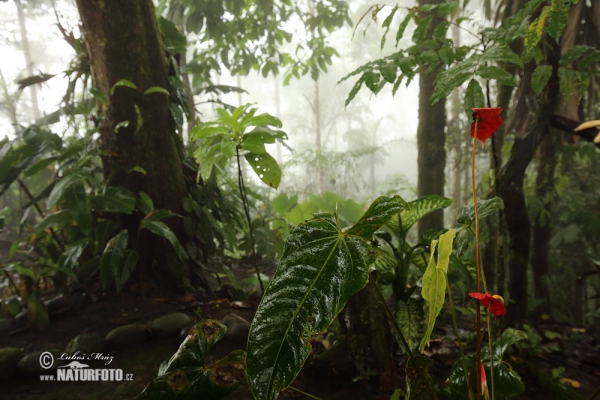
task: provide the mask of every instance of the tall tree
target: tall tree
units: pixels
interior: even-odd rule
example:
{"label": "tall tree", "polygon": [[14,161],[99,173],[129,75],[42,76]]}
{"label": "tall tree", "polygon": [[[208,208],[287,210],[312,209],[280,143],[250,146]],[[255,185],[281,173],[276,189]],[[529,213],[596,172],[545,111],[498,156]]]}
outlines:
{"label": "tall tree", "polygon": [[[444,195],[446,154],[445,143],[446,112],[445,108],[446,102],[445,98],[431,106],[430,100],[434,91],[435,80],[438,73],[443,69],[441,62],[428,73],[430,66],[424,66],[420,67],[419,84],[419,109],[418,113],[419,119],[417,131],[418,159],[418,181],[417,192],[418,196],[431,195]],[[443,227],[443,210],[438,210],[419,220],[418,227],[420,234],[430,229]],[[432,38],[435,29],[442,21],[434,19],[429,25],[427,31],[427,38]],[[427,4],[443,4],[446,0],[419,0],[418,5],[423,6]]]}
{"label": "tall tree", "polygon": [[[174,126],[170,119],[168,96],[160,92],[143,95],[144,91],[152,87],[168,88],[165,53],[161,43],[154,6],[151,0],[139,0],[123,1],[118,0],[94,1],[77,0],[95,86],[108,100],[99,128],[101,148],[108,154],[103,158],[105,176],[110,178],[110,184],[122,186],[137,194],[143,192],[150,196],[156,208],[181,213],[185,187],[180,158],[177,150]],[[156,260],[161,280],[167,289],[182,289],[187,273],[181,266],[171,245],[158,237],[147,234],[133,239],[141,243],[139,267],[145,272],[151,267],[152,261]],[[132,236],[136,234],[137,221],[132,216],[126,223]],[[171,217],[170,227],[177,234],[181,233],[181,228],[177,219]],[[116,83],[124,79],[133,83],[137,89],[125,86],[113,87]]]}

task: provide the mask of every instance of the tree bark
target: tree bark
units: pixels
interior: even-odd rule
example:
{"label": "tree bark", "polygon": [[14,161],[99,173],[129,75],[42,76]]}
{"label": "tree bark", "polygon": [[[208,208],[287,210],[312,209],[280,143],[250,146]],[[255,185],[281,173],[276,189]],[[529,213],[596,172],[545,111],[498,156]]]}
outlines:
{"label": "tree bark", "polygon": [[509,307],[511,311],[507,313],[507,325],[521,325],[525,320],[527,313],[527,292],[528,286],[527,273],[530,251],[531,227],[523,190],[523,184],[526,170],[544,136],[550,131],[550,121],[548,117],[554,110],[558,101],[559,95],[558,62],[560,58],[560,49],[552,39],[545,37],[551,44],[544,48],[546,62],[553,67],[553,72],[548,84],[542,93],[540,105],[535,117],[533,124],[523,138],[516,138],[511,151],[510,159],[501,171],[501,176],[498,183],[498,190],[504,202],[505,208],[505,219],[510,238],[509,242],[510,258],[509,268],[510,274],[509,290],[511,303]]}
{"label": "tree bark", "polygon": [[[558,131],[545,138],[540,147],[540,159],[536,181],[536,194],[542,205],[540,212],[533,221],[532,238],[532,266],[534,282],[534,296],[541,301],[535,315],[551,312],[549,290],[546,279],[550,272],[549,262],[550,242],[552,235],[552,210],[556,197],[554,185],[554,178],[556,166],[556,155],[561,143],[561,135]],[[577,34],[580,30],[580,19],[583,2],[579,3],[571,8],[567,24],[561,39],[561,54],[563,54],[575,45]],[[578,118],[578,94],[574,94],[568,99],[564,99],[558,103],[555,112],[571,118]]]}
{"label": "tree bark", "polygon": [[[95,86],[108,98],[108,104],[104,107],[102,121],[99,126],[100,146],[107,154],[103,161],[104,172],[111,185],[123,186],[136,194],[144,192],[152,198],[156,209],[166,209],[182,214],[182,201],[185,191],[185,187],[180,158],[176,146],[175,127],[170,117],[168,96],[159,92],[143,95],[144,91],[152,87],[168,88],[166,61],[158,30],[154,6],[151,0],[113,0],[95,1],[77,0]],[[187,276],[187,270],[180,265],[171,244],[153,235],[145,233],[134,239],[139,245],[140,261],[137,269],[145,275],[154,262],[162,288],[173,291],[181,289]],[[136,236],[140,216],[133,216],[125,221],[130,231],[130,238]],[[182,227],[180,220],[172,218],[166,221],[177,236],[181,237]],[[121,79],[127,79],[136,85],[137,89],[123,86],[112,88]],[[136,166],[143,168],[145,173],[131,171]],[[128,126],[116,127],[125,121],[129,121]]]}
{"label": "tree bark", "polygon": [[[446,154],[445,150],[446,100],[442,99],[432,106],[430,100],[433,93],[435,78],[444,67],[440,64],[425,76],[425,71],[430,67],[421,67],[419,78],[419,121],[417,131],[418,159],[418,182],[417,193],[419,197],[426,195],[444,195]],[[419,235],[429,230],[443,227],[443,210],[438,210],[420,219],[418,223]],[[442,21],[434,19],[428,28],[427,38],[431,38],[435,27]],[[442,4],[446,0],[419,0],[418,4],[422,6],[426,4]]]}

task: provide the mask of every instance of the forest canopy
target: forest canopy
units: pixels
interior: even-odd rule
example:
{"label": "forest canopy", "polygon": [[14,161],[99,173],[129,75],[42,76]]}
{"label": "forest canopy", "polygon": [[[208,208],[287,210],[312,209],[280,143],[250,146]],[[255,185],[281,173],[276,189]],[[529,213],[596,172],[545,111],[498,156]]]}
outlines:
{"label": "forest canopy", "polygon": [[[336,349],[355,361],[349,382],[379,397],[405,398],[509,398],[545,386],[521,359],[543,352],[534,326],[552,323],[589,331],[592,352],[599,353],[600,287],[600,150],[600,5],[594,1],[558,0],[405,0],[387,4],[334,0],[83,1],[2,0],[0,14],[4,21],[0,75],[0,316],[8,328],[45,332],[53,326],[51,299],[81,297],[82,304],[140,294],[163,298],[192,298],[199,304],[180,348],[138,398],[152,398],[165,389],[169,397],[210,394],[223,399],[241,384],[254,399],[274,399],[306,377]],[[209,311],[209,304],[226,299],[232,310],[247,309],[242,347],[218,360],[207,357],[209,348],[232,332],[232,323]],[[428,364],[441,362],[431,346],[449,336],[452,361],[434,373]],[[569,398],[577,394],[560,371],[551,382]],[[161,386],[183,373],[189,382],[180,388]],[[226,369],[231,373],[231,384],[209,380]],[[594,391],[589,376],[581,379],[585,390]]]}

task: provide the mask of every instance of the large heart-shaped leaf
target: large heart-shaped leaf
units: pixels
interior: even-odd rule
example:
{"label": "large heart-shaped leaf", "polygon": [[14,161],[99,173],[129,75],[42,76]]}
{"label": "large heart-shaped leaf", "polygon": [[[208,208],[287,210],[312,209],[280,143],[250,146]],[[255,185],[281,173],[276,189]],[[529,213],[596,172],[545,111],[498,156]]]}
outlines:
{"label": "large heart-shaped leaf", "polygon": [[297,226],[290,232],[277,270],[262,300],[252,324],[247,348],[248,354],[248,378],[251,389],[256,399],[276,399],[281,389],[289,387],[311,352],[310,336],[326,328],[343,308],[349,298],[365,286],[368,280],[368,267],[372,260],[370,240],[374,232],[408,204],[397,196],[393,198],[379,197],[355,225],[342,231],[337,214],[325,213],[315,214],[313,219]]}

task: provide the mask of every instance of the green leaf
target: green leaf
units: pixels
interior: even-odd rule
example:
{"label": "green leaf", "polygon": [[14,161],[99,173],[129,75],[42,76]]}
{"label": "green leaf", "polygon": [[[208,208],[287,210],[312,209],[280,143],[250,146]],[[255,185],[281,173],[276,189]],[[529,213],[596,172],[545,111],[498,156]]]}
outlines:
{"label": "green leaf", "polygon": [[[520,377],[517,372],[513,370],[509,364],[503,361],[494,361],[494,374],[495,390],[496,396],[509,397],[513,397],[523,392],[525,387]],[[463,362],[459,358],[452,367],[448,381],[453,390],[457,392],[464,393],[467,391],[467,387]],[[489,359],[484,359],[483,362],[488,382],[488,386],[491,379],[491,363]],[[465,362],[469,371],[473,371],[473,355],[465,356]],[[475,378],[475,374],[473,374],[470,387],[474,388],[478,387]]]}
{"label": "green leaf", "polygon": [[73,218],[71,214],[68,210],[63,210],[47,215],[40,223],[35,226],[35,232],[38,233],[42,232],[50,228],[55,228],[59,230],[72,222]]}
{"label": "green leaf", "polygon": [[[432,195],[427,195],[413,201],[409,202],[407,207],[399,214],[402,222],[402,232],[406,233],[419,219],[432,212],[446,208],[452,203],[451,199],[442,196]],[[398,216],[392,217],[387,225],[396,232],[398,232]]]}
{"label": "green leaf", "polygon": [[147,214],[144,218],[145,220],[152,221],[159,221],[169,217],[181,217],[182,216],[169,210],[163,209],[160,210],[153,210]]}
{"label": "green leaf", "polygon": [[438,241],[432,241],[428,266],[422,279],[422,296],[427,302],[429,306],[428,318],[424,336],[419,347],[419,351],[423,352],[426,345],[428,346],[431,334],[437,317],[442,308],[444,303],[447,284],[447,271],[452,251],[452,244],[456,233],[454,229],[450,229],[444,234],[439,237],[439,245],[437,263],[435,262],[434,257],[435,249]]}
{"label": "green leaf", "polygon": [[406,400],[429,400],[435,397],[435,393],[432,393],[431,379],[428,370],[431,360],[424,356],[419,354],[414,354],[407,360],[406,371],[406,379],[407,387]]}
{"label": "green leaf", "polygon": [[[496,213],[500,210],[504,209],[504,205],[503,200],[499,197],[495,197],[490,199],[484,200],[480,200],[477,202],[478,206],[478,212],[480,220]],[[475,221],[475,211],[473,205],[464,205],[461,209],[460,215],[458,219],[458,224],[466,226],[471,226]]]}
{"label": "green leaf", "polygon": [[354,98],[362,86],[362,85],[365,81],[365,75],[363,74],[357,81],[349,93],[349,94],[345,102],[345,107],[349,106],[348,105]]}
{"label": "green leaf", "polygon": [[[502,334],[500,338],[494,341],[493,346],[494,360],[497,362],[502,361],[503,358],[507,350],[510,346],[528,338],[527,334],[525,332],[512,328],[507,328]],[[482,350],[482,359],[488,361],[490,360],[489,353],[489,347],[485,346]]]}
{"label": "green leaf", "polygon": [[416,12],[417,12],[415,8],[411,8],[404,19],[400,24],[396,35],[396,46],[398,46],[398,44],[404,33],[410,20],[415,16]]}
{"label": "green leaf", "polygon": [[281,170],[276,160],[266,152],[263,154],[249,153],[244,156],[257,175],[264,183],[273,188],[277,189],[281,180]]}
{"label": "green leaf", "polygon": [[559,83],[560,91],[564,101],[567,101],[573,94],[577,92],[576,87],[578,83],[576,72],[569,68],[565,67],[559,67],[558,69]]}
{"label": "green leaf", "polygon": [[507,46],[501,45],[502,46],[497,46],[485,51],[485,52],[477,57],[479,63],[488,62],[506,62],[518,65],[523,66],[521,58]]}
{"label": "green leaf", "polygon": [[434,104],[441,99],[448,97],[454,88],[461,86],[465,81],[473,76],[474,72],[473,70],[476,66],[476,60],[471,58],[464,60],[457,63],[448,69],[438,74],[435,81],[435,86],[431,98],[431,104]]}
{"label": "green leaf", "polygon": [[324,213],[316,214],[313,219],[294,228],[289,235],[277,270],[263,297],[251,326],[248,343],[248,381],[256,400],[276,399],[280,391],[291,384],[310,353],[310,336],[325,329],[342,309],[350,296],[362,289],[367,284],[372,233],[406,205],[399,197],[390,198],[380,197],[371,206],[358,223],[346,231],[341,231],[336,214]]}
{"label": "green leaf", "polygon": [[538,18],[531,23],[528,27],[525,36],[524,40],[525,48],[526,52],[531,52],[537,45],[541,39],[543,33],[546,20],[550,11],[550,6],[545,6],[542,11]]}
{"label": "green leaf", "polygon": [[[148,214],[155,209],[152,199],[144,192],[140,192],[139,195],[138,209],[144,214]],[[189,198],[184,198],[184,206],[186,201]]]}
{"label": "green leaf", "polygon": [[482,88],[479,83],[476,79],[472,79],[469,84],[465,92],[463,107],[468,119],[470,119],[473,112],[471,109],[474,108],[480,108],[485,107],[485,99]]}
{"label": "green leaf", "polygon": [[124,229],[114,237],[108,241],[100,261],[100,277],[104,287],[106,289],[110,286],[112,281],[114,281],[119,271],[128,241],[128,231]]}
{"label": "green leaf", "polygon": [[65,175],[56,183],[51,192],[48,198],[46,206],[48,210],[55,205],[62,197],[67,189],[72,185],[88,177],[92,174],[92,170],[89,168],[82,168],[75,171],[69,173]]}
{"label": "green leaf", "polygon": [[130,121],[128,120],[127,120],[119,122],[116,126],[115,124],[114,132],[117,133],[118,133],[121,128],[126,128],[130,125]]}
{"label": "green leaf", "polygon": [[397,71],[397,67],[395,64],[391,63],[386,63],[380,67],[380,72],[383,77],[387,82],[392,83],[396,80]]}
{"label": "green leaf", "polygon": [[[400,300],[397,303],[397,310],[394,316],[404,336],[410,347],[410,351],[415,350],[418,345],[423,334],[422,322],[425,320],[424,309],[423,311],[424,302],[422,298],[409,298],[407,302]],[[409,352],[404,349],[407,354]],[[382,257],[378,257],[379,260]]]}
{"label": "green leaf", "polygon": [[98,211],[107,212],[118,212],[127,214],[131,214],[135,208],[136,198],[132,192],[122,187],[109,186],[99,195],[95,196],[90,199],[90,205]]}
{"label": "green leaf", "polygon": [[274,136],[270,134],[262,132],[253,132],[244,135],[242,139],[241,147],[253,153],[258,154],[266,154],[265,144],[270,144],[275,143],[276,140]]}
{"label": "green leaf", "polygon": [[163,36],[163,41],[167,49],[171,55],[175,55],[181,53],[185,51],[187,45],[187,41],[186,37],[182,34],[172,22],[166,19],[159,15],[158,20],[160,29]]}
{"label": "green leaf", "polygon": [[426,37],[427,31],[430,24],[433,19],[433,15],[428,15],[420,20],[417,25],[413,33],[412,40],[417,45],[421,43]]}
{"label": "green leaf", "polygon": [[176,236],[168,226],[162,222],[144,219],[140,223],[140,229],[146,229],[153,233],[166,239],[172,244],[181,260],[187,260],[188,257]]}
{"label": "green leaf", "polygon": [[561,66],[568,66],[573,63],[580,58],[581,58],[586,52],[595,50],[591,47],[586,45],[576,45],[567,50],[561,57],[559,64]]}
{"label": "green leaf", "polygon": [[134,136],[136,136],[140,131],[143,125],[144,120],[141,114],[141,110],[139,108],[137,104],[134,104],[134,108],[136,113],[136,128],[134,132]]}
{"label": "green leaf", "polygon": [[114,95],[114,92],[117,87],[128,87],[133,89],[137,89],[137,87],[134,83],[129,80],[125,79],[121,79],[115,83],[111,88],[110,91],[110,96]]}
{"label": "green leaf", "polygon": [[552,0],[548,17],[548,23],[547,30],[549,35],[554,38],[558,41],[564,30],[566,26],[569,14],[570,6],[570,0]]}
{"label": "green leaf", "polygon": [[211,347],[221,339],[225,334],[227,328],[218,321],[209,319],[198,321],[190,330],[186,338],[177,351],[170,359],[167,364],[165,369],[161,374],[173,371],[185,367],[196,367],[205,366],[206,358]]}
{"label": "green leaf", "polygon": [[106,105],[108,104],[108,100],[105,94],[100,91],[100,90],[93,88],[89,90],[91,91],[90,92],[94,97],[98,101],[102,104]]}
{"label": "green leaf", "polygon": [[383,22],[382,24],[382,28],[386,28],[386,29],[381,39],[380,48],[381,50],[385,46],[386,38],[390,28],[392,20],[399,8],[397,4],[392,10],[388,16]]}
{"label": "green leaf", "polygon": [[135,400],[178,400],[187,399],[220,400],[230,397],[245,379],[245,353],[241,350],[234,350],[216,363],[209,367],[203,367],[193,366],[180,368],[155,378]]}
{"label": "green leaf", "polygon": [[133,272],[136,265],[139,259],[139,255],[137,251],[132,249],[126,249],[123,254],[123,258],[116,271],[113,271],[117,293],[121,290]]}
{"label": "green leaf", "polygon": [[158,86],[154,86],[152,87],[151,87],[145,91],[144,91],[143,95],[147,95],[153,93],[162,93],[168,95],[166,96],[170,96],[170,95],[169,91],[165,89]]}
{"label": "green leaf", "polygon": [[477,70],[477,74],[483,78],[488,80],[492,79],[497,81],[499,83],[508,86],[518,86],[512,74],[500,67],[496,66],[482,66]]}
{"label": "green leaf", "polygon": [[532,74],[531,81],[531,85],[532,89],[536,95],[540,94],[548,82],[552,74],[552,66],[548,65],[538,65]]}

